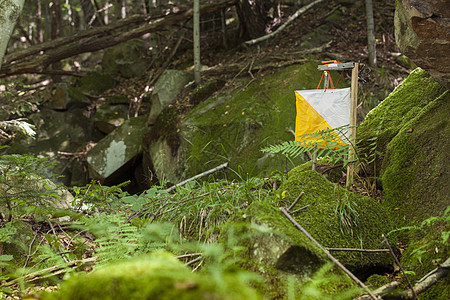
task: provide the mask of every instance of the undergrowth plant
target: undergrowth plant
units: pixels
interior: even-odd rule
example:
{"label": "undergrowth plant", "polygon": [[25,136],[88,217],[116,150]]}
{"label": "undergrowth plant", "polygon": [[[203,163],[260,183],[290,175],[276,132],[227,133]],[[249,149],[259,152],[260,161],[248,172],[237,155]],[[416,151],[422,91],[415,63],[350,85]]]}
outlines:
{"label": "undergrowth plant", "polygon": [[52,185],[49,180],[55,177],[52,174],[48,175],[48,168],[53,164],[46,158],[39,158],[31,155],[23,154],[14,154],[10,155],[4,155],[0,157],[0,199],[1,219],[8,222],[12,220],[14,213],[34,213],[38,207],[47,207],[49,203],[60,198],[57,193],[55,185]]}
{"label": "undergrowth plant", "polygon": [[298,141],[287,141],[277,145],[271,145],[260,150],[263,152],[272,153],[279,153],[289,157],[294,158],[308,152],[317,157],[328,157],[333,164],[337,164],[339,162],[344,161],[344,166],[354,161],[345,160],[351,148],[356,150],[354,144],[347,140],[345,145],[336,133],[338,132],[342,134],[348,130],[348,125],[334,129],[328,129],[322,130],[309,134],[305,134],[300,136]]}
{"label": "undergrowth plant", "polygon": [[[431,217],[424,220],[418,225],[406,226],[390,231],[386,236],[398,234],[400,232],[404,231],[408,232],[410,236],[414,236],[418,237],[422,236],[427,232],[434,231],[440,233],[440,237],[438,237],[424,244],[413,250],[410,254],[416,261],[422,264],[422,260],[424,256],[428,252],[433,252],[437,254],[443,251],[447,251],[449,238],[450,238],[449,221],[450,223],[450,206],[446,208],[446,209],[441,217]],[[436,231],[436,227],[440,227],[440,231]],[[435,259],[438,261],[441,259]],[[432,249],[432,251],[428,250]]]}

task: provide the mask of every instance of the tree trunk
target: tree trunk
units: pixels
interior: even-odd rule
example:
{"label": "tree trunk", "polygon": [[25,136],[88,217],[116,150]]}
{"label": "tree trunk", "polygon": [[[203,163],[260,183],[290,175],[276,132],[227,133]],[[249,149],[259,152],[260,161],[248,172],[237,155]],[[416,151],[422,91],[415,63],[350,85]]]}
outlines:
{"label": "tree trunk", "polygon": [[100,24],[98,19],[96,17],[95,13],[95,9],[90,0],[80,0],[81,7],[83,14],[85,18],[85,24],[89,25],[96,26]]}
{"label": "tree trunk", "polygon": [[43,43],[44,41],[42,27],[42,11],[41,0],[39,0],[37,1],[36,18],[36,23],[37,39],[38,43]]}
{"label": "tree trunk", "polygon": [[24,0],[11,0],[5,1],[0,2],[0,69],[2,64],[4,55],[11,35],[17,20],[23,8]]}
{"label": "tree trunk", "polygon": [[[60,0],[54,0],[53,4],[51,8],[51,39],[54,40],[60,37],[61,29],[61,11]],[[58,61],[51,65],[51,69],[56,70],[60,70],[61,68],[61,63],[62,62]],[[61,80],[61,76],[57,75],[53,76],[52,77],[53,82],[60,82]]]}
{"label": "tree trunk", "polygon": [[266,27],[271,19],[269,16],[269,11],[274,5],[274,0],[240,0],[237,8],[237,12],[239,17],[241,29],[240,30],[240,38],[246,39],[253,39],[265,35],[266,31]]}
{"label": "tree trunk", "polygon": [[194,0],[193,15],[193,28],[194,60],[194,72],[195,82],[198,86],[201,82],[201,78],[200,71],[201,67],[200,58],[200,23],[199,0]]}
{"label": "tree trunk", "polygon": [[373,7],[372,0],[365,0],[366,11],[367,27],[368,50],[369,67],[370,66],[375,68],[377,64],[376,53],[376,42],[374,32],[374,28]]}

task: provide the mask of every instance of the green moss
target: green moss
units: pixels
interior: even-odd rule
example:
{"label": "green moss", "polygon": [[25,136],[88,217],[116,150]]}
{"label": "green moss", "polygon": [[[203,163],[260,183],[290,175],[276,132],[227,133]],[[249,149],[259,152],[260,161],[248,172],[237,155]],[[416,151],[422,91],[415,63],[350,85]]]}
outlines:
{"label": "green moss", "polygon": [[224,273],[217,279],[205,274],[192,273],[190,269],[185,266],[172,255],[164,252],[158,252],[150,255],[139,257],[105,266],[90,273],[74,277],[63,283],[57,292],[43,294],[42,299],[231,299],[262,299],[257,293],[231,273]]}
{"label": "green moss", "polygon": [[391,282],[391,280],[385,276],[384,276],[377,274],[373,274],[366,280],[365,284],[372,290],[376,289]]}
{"label": "green moss", "polygon": [[449,181],[448,156],[450,129],[448,125],[448,112],[450,108],[450,93],[447,91],[422,109],[415,117],[404,123],[399,132],[388,145],[382,169],[382,180],[384,191],[383,204],[394,216],[399,226],[410,224],[414,224],[432,216],[439,216],[448,205],[450,192]]}
{"label": "green moss", "polygon": [[[286,68],[279,72],[252,81],[246,80],[239,82],[233,90],[225,90],[223,94],[208,100],[200,104],[188,114],[182,128],[185,133],[185,138],[190,141],[188,170],[187,175],[194,175],[220,164],[227,160],[231,162],[230,167],[242,176],[269,175],[275,170],[284,170],[285,164],[285,159],[282,155],[262,154],[260,149],[269,145],[294,139],[290,130],[294,130],[296,112],[294,90],[299,89],[312,89],[316,87],[321,75],[317,70],[317,62],[311,61],[302,65],[296,65]],[[301,162],[299,159],[288,163],[288,169]]]}
{"label": "green moss", "polygon": [[[408,277],[413,285],[420,279],[432,270],[436,268],[435,261],[442,262],[448,259],[449,252],[447,243],[443,241],[441,233],[445,231],[449,232],[450,228],[447,220],[447,223],[439,223],[429,227],[414,231],[411,235],[413,239],[403,254],[400,261],[403,266],[407,266],[407,270],[410,271]],[[420,299],[450,299],[450,278],[448,276],[442,279],[428,290],[420,295]]]}
{"label": "green moss", "polygon": [[[313,276],[328,259],[325,253],[296,228],[274,205],[263,202],[254,202],[235,221],[228,224],[223,228],[220,241],[228,245],[228,249],[239,249],[231,255],[240,258],[240,264],[246,269],[260,273],[264,276],[265,280],[264,292],[266,296],[271,295],[285,296],[287,285],[287,278],[294,278],[297,287]],[[292,170],[289,174],[289,179],[284,182],[278,190],[276,198],[277,206],[289,206],[300,193],[305,193],[294,209],[310,204],[308,209],[293,215],[295,219],[324,247],[333,247],[375,249],[382,247],[381,234],[390,231],[391,227],[386,214],[380,204],[373,199],[349,192],[333,184],[315,171],[303,171],[301,166]],[[350,269],[362,275],[362,271],[372,267],[391,265],[391,257],[385,253],[379,253],[333,252],[333,255]],[[353,201],[359,216],[359,221],[353,235],[340,231],[340,224],[334,213],[337,202],[345,196]],[[319,288],[327,294],[339,293],[343,287],[348,285],[345,280],[331,280]]]}
{"label": "green moss", "polygon": [[[447,90],[434,81],[427,72],[419,68],[417,68],[385,99],[379,105],[369,112],[365,119],[358,128],[357,138],[363,141],[377,136],[377,150],[381,153],[381,157],[385,153],[387,145],[398,132],[405,122],[409,121],[413,114],[424,107]],[[359,145],[363,147],[367,146],[365,142]]]}
{"label": "green moss", "polygon": [[[295,216],[297,221],[320,243],[325,247],[377,249],[382,247],[381,233],[387,233],[391,228],[390,222],[386,213],[380,204],[371,198],[350,192],[330,182],[326,178],[314,171],[299,172],[295,169],[289,173],[289,179],[279,189],[280,194],[286,191],[284,199],[280,200],[280,205],[287,206],[295,200],[300,193],[305,192],[296,207],[310,205],[307,210]],[[334,256],[350,268],[359,269],[363,266],[365,267],[389,264],[389,257],[385,254],[365,254],[354,252],[335,252]],[[344,201],[351,202],[358,215],[356,219],[357,225],[353,226],[353,237],[350,231],[342,229],[339,218],[335,216],[335,208]]]}

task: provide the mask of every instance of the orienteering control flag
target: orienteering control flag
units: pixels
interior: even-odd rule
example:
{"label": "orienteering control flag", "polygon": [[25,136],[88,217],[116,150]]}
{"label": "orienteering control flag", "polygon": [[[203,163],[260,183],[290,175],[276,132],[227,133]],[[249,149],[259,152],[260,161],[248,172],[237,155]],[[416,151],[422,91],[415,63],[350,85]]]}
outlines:
{"label": "orienteering control flag", "polygon": [[[319,138],[305,138],[300,135],[315,133],[320,130],[333,129],[348,125],[350,122],[350,88],[344,88],[342,89],[331,89],[301,90],[295,91],[296,99],[296,107],[297,111],[295,131],[295,141],[317,142],[318,147],[322,147],[327,143]],[[333,139],[335,143],[346,145],[349,137],[347,130],[335,131]]]}

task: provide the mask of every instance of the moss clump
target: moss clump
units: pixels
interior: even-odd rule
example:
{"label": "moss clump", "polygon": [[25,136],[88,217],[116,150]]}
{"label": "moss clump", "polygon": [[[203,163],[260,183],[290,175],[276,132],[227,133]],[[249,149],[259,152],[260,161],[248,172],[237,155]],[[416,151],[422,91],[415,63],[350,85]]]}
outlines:
{"label": "moss clump", "polygon": [[[373,147],[367,141],[376,136],[376,148],[382,157],[386,150],[387,145],[398,133],[405,123],[413,117],[423,108],[447,90],[433,80],[426,71],[417,68],[385,99],[379,105],[369,112],[365,119],[358,128],[357,138],[361,140],[360,147],[366,147],[367,151]],[[378,160],[376,171],[380,169],[380,165],[381,160]]]}
{"label": "moss clump", "polygon": [[[407,271],[412,271],[408,276],[413,285],[430,271],[436,268],[435,261],[442,262],[448,259],[448,254],[449,254],[447,241],[443,240],[444,234],[441,233],[450,231],[448,220],[444,223],[440,222],[428,227],[415,230],[411,235],[413,239],[401,257],[400,263],[404,266],[409,266]],[[443,278],[436,284],[420,295],[420,299],[450,299],[450,277]]]}
{"label": "moss clump", "polygon": [[[374,249],[383,248],[381,234],[389,232],[392,228],[388,217],[382,206],[373,199],[346,190],[330,182],[326,178],[314,171],[300,171],[294,168],[289,174],[289,179],[280,187],[279,193],[285,197],[280,196],[280,206],[289,206],[298,196],[301,192],[305,193],[295,207],[309,206],[305,211],[293,216],[323,247],[342,248],[353,248]],[[384,253],[337,252],[332,254],[348,267],[358,272],[365,268],[390,265],[390,257]],[[338,206],[342,210],[347,210],[349,205],[355,211],[357,215],[349,213],[345,215],[352,220],[353,225],[349,228],[342,225],[342,217],[336,216],[335,212]]]}
{"label": "moss clump", "polygon": [[139,257],[105,266],[89,274],[85,274],[74,277],[63,283],[57,292],[43,294],[41,299],[100,299],[104,300],[111,299],[229,299],[262,299],[256,292],[231,273],[223,273],[219,280],[205,274],[192,273],[190,269],[185,266],[172,255],[164,252],[159,252],[151,255]]}
{"label": "moss clump", "polygon": [[385,276],[384,276],[377,274],[373,274],[366,280],[365,284],[372,290],[376,289],[391,282],[391,280]]}
{"label": "moss clump", "polygon": [[385,157],[383,161],[381,177],[384,191],[383,205],[392,213],[399,226],[417,223],[431,216],[440,216],[449,203],[450,187],[448,183],[450,179],[450,173],[447,167],[449,159],[448,150],[450,146],[450,128],[448,124],[448,113],[450,109],[450,93],[447,91],[422,109],[415,117],[404,123],[399,132],[388,145]]}

